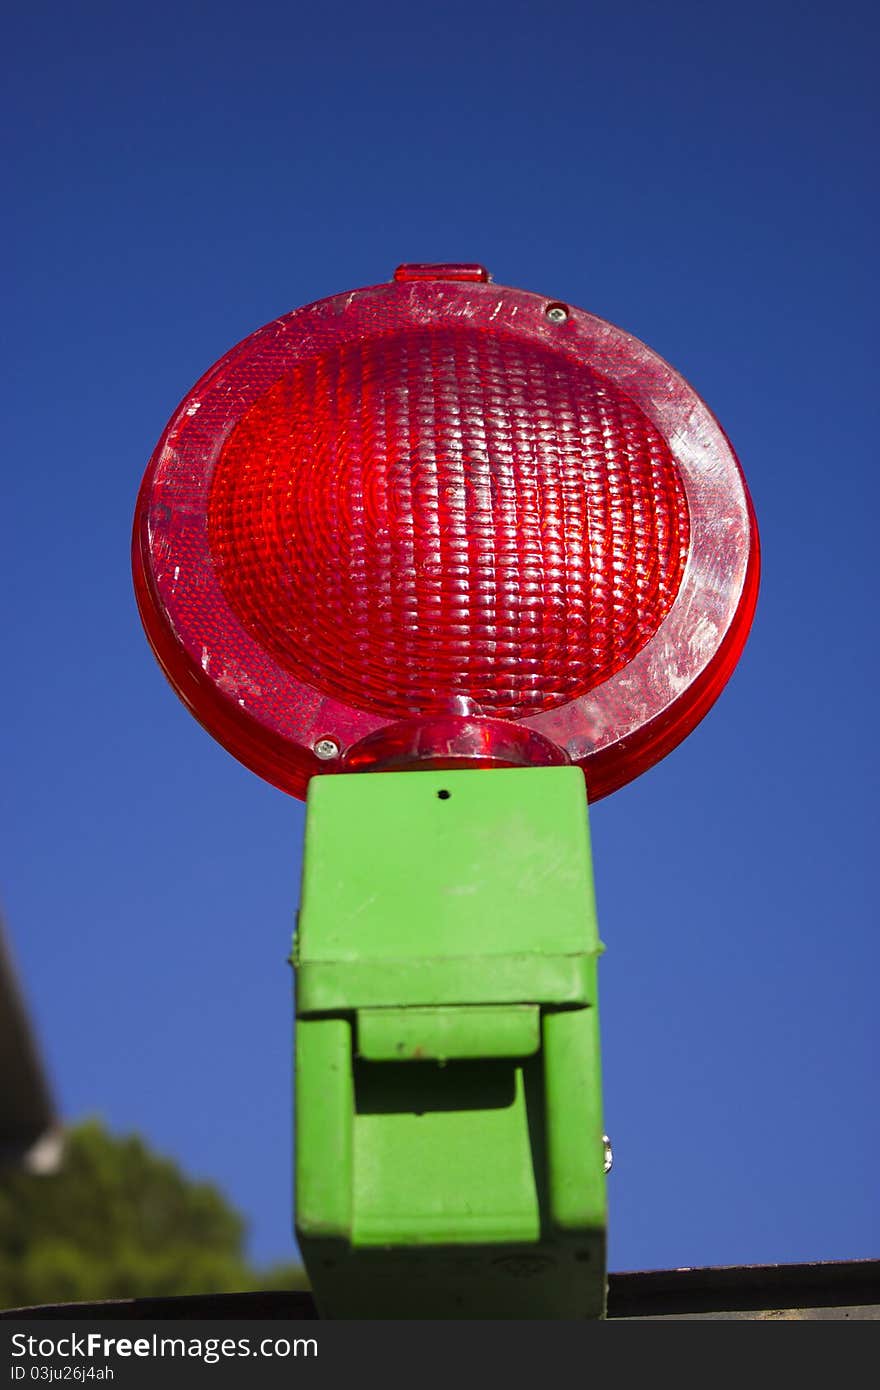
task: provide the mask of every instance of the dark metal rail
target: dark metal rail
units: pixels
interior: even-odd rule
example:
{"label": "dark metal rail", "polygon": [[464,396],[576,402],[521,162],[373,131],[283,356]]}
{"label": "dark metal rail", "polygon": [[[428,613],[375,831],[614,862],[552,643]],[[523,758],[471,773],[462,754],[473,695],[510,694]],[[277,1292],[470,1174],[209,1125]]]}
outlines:
{"label": "dark metal rail", "polygon": [[[614,1319],[716,1319],[791,1320],[836,1319],[871,1320],[880,1318],[880,1261],[863,1260],[809,1264],[685,1269],[611,1274],[609,1280],[608,1317]],[[301,1291],[275,1291],[50,1305],[0,1312],[0,1319],[192,1319],[265,1319],[310,1320],[318,1318],[310,1293]]]}

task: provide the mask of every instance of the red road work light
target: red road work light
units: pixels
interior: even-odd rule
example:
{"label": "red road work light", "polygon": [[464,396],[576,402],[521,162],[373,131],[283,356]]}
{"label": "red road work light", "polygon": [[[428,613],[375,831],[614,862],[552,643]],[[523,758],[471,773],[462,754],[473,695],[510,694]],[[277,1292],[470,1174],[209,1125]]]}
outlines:
{"label": "red road work light", "polygon": [[134,526],[134,575],[139,608],[150,642],[173,687],[204,726],[242,762],[279,787],[302,798],[313,773],[379,766],[572,761],[583,768],[591,801],[624,784],[668,753],[706,713],[733,671],[751,625],[758,585],[758,532],[734,451],[710,411],[687,383],[643,343],[591,314],[531,293],[494,285],[480,266],[401,266],[393,282],[329,298],[284,315],[233,347],[187,395],[167,427],[144,477]]}
{"label": "red road work light", "polygon": [[751,504],[733,451],[707,407],[667,364],[631,336],[580,309],[492,283],[479,265],[400,266],[392,283],[339,295],[284,315],[230,350],[189,393],[165,430],[140,489],[133,537],[137,604],[153,648],[171,683],[203,725],[249,768],[308,803],[296,943],[296,1219],[300,1245],[322,1316],[600,1318],[605,1315],[606,1142],[603,1138],[597,990],[598,928],[593,897],[587,804],[647,769],[691,731],[722,689],[743,647],[756,603],[759,546]]}

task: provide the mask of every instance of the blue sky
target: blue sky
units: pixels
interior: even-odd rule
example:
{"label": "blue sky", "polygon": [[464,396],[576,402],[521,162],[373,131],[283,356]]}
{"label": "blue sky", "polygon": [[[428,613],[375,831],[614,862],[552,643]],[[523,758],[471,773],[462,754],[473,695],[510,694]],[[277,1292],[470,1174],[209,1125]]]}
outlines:
{"label": "blue sky", "polygon": [[137,486],[166,418],[199,375],[232,344],[290,307],[388,277],[401,260],[475,260],[498,280],[578,304],[640,336],[691,380],[730,434],[753,493],[764,550],[763,586],[752,636],[730,685],[699,729],[660,766],[594,808],[592,822],[604,955],[601,975],[606,1114],[617,1157],[610,1184],[612,1269],[866,1257],[878,1255],[876,716],[877,422],[874,352],[876,233],[876,11],[870,6],[524,3],[231,6],[160,0],[152,6],[30,4],[7,17],[2,131],[6,146],[3,623],[4,850],[0,897],[64,1117],[101,1113],[115,1130],[138,1129],[192,1173],[219,1181],[249,1218],[257,1259],[291,1252],[290,979],[285,961],[297,898],[304,809],[239,766],[202,731],[167,687],[143,637],[130,588],[129,537]]}

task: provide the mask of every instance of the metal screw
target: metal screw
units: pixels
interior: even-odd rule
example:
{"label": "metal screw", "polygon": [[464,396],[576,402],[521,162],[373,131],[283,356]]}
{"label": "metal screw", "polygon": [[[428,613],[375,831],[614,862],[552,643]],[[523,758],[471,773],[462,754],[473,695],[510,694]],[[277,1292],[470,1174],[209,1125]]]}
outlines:
{"label": "metal screw", "polygon": [[568,310],[563,304],[551,304],[545,309],[545,314],[549,321],[555,324],[560,324],[566,321],[568,317]]}
{"label": "metal screw", "polygon": [[604,1159],[604,1169],[605,1175],[611,1171],[613,1164],[613,1154],[610,1140],[607,1135],[603,1135]]}
{"label": "metal screw", "polygon": [[339,753],[339,746],[333,738],[321,738],[314,745],[314,751],[316,756],[322,760],[330,760],[336,758]]}

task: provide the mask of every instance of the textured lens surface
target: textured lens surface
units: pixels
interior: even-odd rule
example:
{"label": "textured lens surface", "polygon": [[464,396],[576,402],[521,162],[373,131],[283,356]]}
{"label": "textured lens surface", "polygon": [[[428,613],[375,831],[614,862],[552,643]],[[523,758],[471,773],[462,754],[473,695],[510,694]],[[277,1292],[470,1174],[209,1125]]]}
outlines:
{"label": "textured lens surface", "polygon": [[133,574],[138,606],[152,648],[173,687],[202,724],[243,763],[289,793],[305,797],[311,776],[347,769],[349,760],[402,723],[445,730],[444,720],[485,717],[481,732],[517,723],[520,737],[538,736],[583,769],[590,800],[605,795],[655,764],[693,729],[723,689],[742,651],[755,607],[760,569],[758,534],[747,488],[730,442],[694,389],[642,342],[582,309],[492,282],[478,266],[408,267],[391,282],[346,292],[283,314],[238,343],[193,386],[169,421],[154,451],[139,493],[133,536]]}
{"label": "textured lens surface", "polygon": [[328,347],[288,369],[239,417],[220,450],[208,498],[208,539],[221,589],[240,623],[283,669],[329,696],[391,719],[442,711],[454,696],[466,696],[488,713],[516,718],[549,710],[592,689],[626,664],[652,637],[676,598],[688,550],[688,511],[681,479],[667,445],[633,399],[587,365],[515,336],[459,325],[422,327]]}

